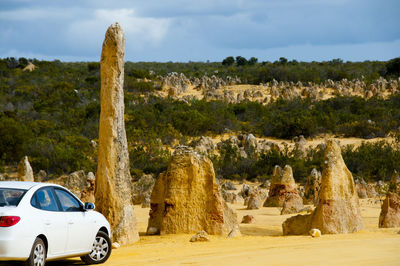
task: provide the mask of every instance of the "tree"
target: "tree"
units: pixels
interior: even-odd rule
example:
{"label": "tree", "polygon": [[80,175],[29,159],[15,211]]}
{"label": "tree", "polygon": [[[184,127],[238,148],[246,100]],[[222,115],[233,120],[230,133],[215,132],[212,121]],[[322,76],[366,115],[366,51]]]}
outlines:
{"label": "tree", "polygon": [[400,57],[396,58],[395,58],[389,61],[386,66],[387,72],[386,70],[386,75],[392,75],[396,77],[399,77],[400,75]]}
{"label": "tree", "polygon": [[248,64],[248,63],[247,59],[241,56],[237,56],[236,58],[236,62],[238,66],[243,66],[247,64]]}
{"label": "tree", "polygon": [[249,65],[255,65],[258,61],[258,59],[254,57],[251,57],[248,62]]}
{"label": "tree", "polygon": [[279,63],[283,65],[287,64],[288,61],[289,60],[284,57],[280,57],[279,59]]}
{"label": "tree", "polygon": [[232,56],[228,56],[230,57],[226,57],[222,62],[222,65],[228,66],[232,65],[235,61],[234,57]]}

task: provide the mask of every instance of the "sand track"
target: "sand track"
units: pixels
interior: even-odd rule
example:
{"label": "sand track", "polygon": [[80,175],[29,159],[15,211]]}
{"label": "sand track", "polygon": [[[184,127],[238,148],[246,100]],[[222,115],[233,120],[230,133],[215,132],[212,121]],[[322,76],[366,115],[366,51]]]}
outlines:
{"label": "sand track", "polygon": [[[353,234],[333,235],[324,235],[320,238],[312,238],[308,236],[282,236],[281,223],[291,215],[279,215],[279,208],[262,208],[258,210],[245,210],[242,204],[231,205],[238,211],[238,217],[241,221],[242,216],[248,214],[254,215],[256,219],[256,224],[240,224],[243,237],[235,239],[228,239],[211,235],[211,242],[189,243],[190,235],[145,236],[144,234],[147,224],[148,210],[135,206],[141,237],[140,241],[132,245],[113,250],[111,257],[105,265],[400,265],[400,234],[396,234],[400,229],[381,229],[377,227],[381,203],[366,199],[361,201],[362,216],[365,227],[362,231]],[[80,264],[79,260],[67,260],[63,262],[52,263],[48,265],[61,265]]]}

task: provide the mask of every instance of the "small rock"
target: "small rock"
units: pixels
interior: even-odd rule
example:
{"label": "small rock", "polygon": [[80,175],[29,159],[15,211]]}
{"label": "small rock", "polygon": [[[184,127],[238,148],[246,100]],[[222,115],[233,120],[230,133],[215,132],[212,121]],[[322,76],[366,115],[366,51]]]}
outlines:
{"label": "small rock", "polygon": [[120,248],[120,244],[118,242],[114,242],[113,244],[112,242],[112,249],[116,249]]}
{"label": "small rock", "polygon": [[321,235],[321,231],[318,229],[314,229],[316,228],[312,229],[309,231],[309,234],[313,237],[320,237]]}
{"label": "small rock", "polygon": [[232,181],[226,181],[222,186],[223,189],[228,190],[236,190],[236,188],[233,183]]}
{"label": "small rock", "polygon": [[241,233],[238,226],[236,225],[228,235],[227,238],[232,238],[241,237]]}
{"label": "small rock", "polygon": [[200,231],[190,239],[190,242],[201,242],[210,241],[208,234],[203,230],[201,231]]}
{"label": "small rock", "polygon": [[95,180],[95,176],[93,172],[88,172],[87,176],[87,180]]}
{"label": "small rock", "polygon": [[244,216],[243,217],[241,223],[251,224],[255,223],[255,219],[253,215],[246,215]]}
{"label": "small rock", "polygon": [[35,177],[35,182],[41,182],[46,181],[48,180],[48,176],[46,172],[44,170],[40,170],[38,174]]}
{"label": "small rock", "polygon": [[155,227],[149,227],[147,230],[147,235],[154,235],[159,234],[159,230]]}

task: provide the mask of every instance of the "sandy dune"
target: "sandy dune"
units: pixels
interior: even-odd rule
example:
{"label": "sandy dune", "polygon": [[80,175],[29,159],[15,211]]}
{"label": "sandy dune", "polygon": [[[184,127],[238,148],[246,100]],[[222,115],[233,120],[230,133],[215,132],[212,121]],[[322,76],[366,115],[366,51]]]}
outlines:
{"label": "sandy dune", "polygon": [[[114,250],[106,265],[183,265],[187,264],[194,265],[400,265],[400,234],[396,234],[400,229],[381,229],[377,227],[381,203],[368,200],[361,200],[363,221],[365,226],[364,230],[358,233],[343,235],[324,235],[320,238],[314,238],[307,236],[282,236],[281,224],[289,215],[280,216],[278,208],[263,208],[259,210],[247,210],[240,204],[231,205],[238,211],[238,219],[247,214],[255,215],[256,224],[241,224],[242,237],[235,239],[228,239],[211,235],[211,241],[206,243],[189,243],[190,235],[145,236],[149,208],[143,209],[136,205],[135,209],[137,216],[142,239],[133,245],[124,247]],[[79,260],[69,260],[62,262],[52,263],[49,265],[61,265],[80,264]]]}

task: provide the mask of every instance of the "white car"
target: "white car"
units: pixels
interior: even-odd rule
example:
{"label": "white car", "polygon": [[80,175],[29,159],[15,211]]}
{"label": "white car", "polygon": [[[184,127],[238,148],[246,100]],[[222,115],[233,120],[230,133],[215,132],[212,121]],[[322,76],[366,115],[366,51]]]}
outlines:
{"label": "white car", "polygon": [[44,266],[47,260],[54,260],[62,258],[80,256],[83,261],[88,264],[97,264],[105,262],[111,254],[110,225],[103,215],[93,210],[95,208],[93,203],[83,203],[67,189],[59,185],[42,183],[11,181],[0,181],[0,261],[19,260],[26,261],[26,265]]}

